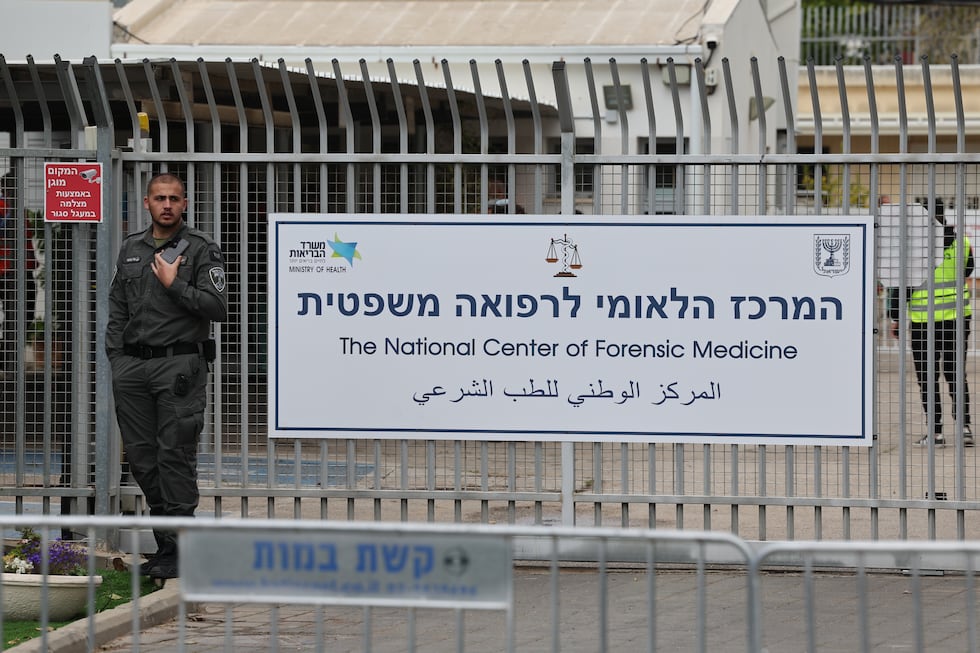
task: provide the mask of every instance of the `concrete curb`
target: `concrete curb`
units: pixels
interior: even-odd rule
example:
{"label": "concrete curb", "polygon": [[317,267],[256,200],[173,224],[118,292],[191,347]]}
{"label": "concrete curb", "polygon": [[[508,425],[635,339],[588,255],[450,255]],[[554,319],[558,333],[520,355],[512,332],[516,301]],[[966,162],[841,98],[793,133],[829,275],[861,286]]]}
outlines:
{"label": "concrete curb", "polygon": [[[172,620],[177,617],[180,601],[180,590],[179,579],[170,579],[163,588],[139,599],[139,626],[141,630]],[[133,631],[133,601],[96,614],[94,618],[93,638],[95,649],[113,640]],[[46,653],[84,653],[89,650],[89,618],[82,618],[80,620],[48,633]],[[5,653],[40,653],[42,649],[42,638],[38,637],[5,650]]]}

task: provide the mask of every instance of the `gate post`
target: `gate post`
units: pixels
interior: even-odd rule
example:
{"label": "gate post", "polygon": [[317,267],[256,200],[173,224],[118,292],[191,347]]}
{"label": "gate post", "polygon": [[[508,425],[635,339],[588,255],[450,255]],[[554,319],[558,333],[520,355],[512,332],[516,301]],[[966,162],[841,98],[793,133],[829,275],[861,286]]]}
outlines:
{"label": "gate post", "polygon": [[119,460],[108,453],[113,451],[111,435],[112,422],[110,413],[111,395],[109,363],[99,336],[105,333],[108,317],[108,297],[114,261],[110,223],[116,203],[112,154],[114,126],[97,60],[92,57],[85,60],[89,74],[88,78],[96,126],[96,156],[103,169],[102,221],[95,225],[96,236],[95,289],[95,336],[92,340],[95,358],[95,452],[101,452],[94,457],[95,485],[94,514],[99,515],[109,514],[112,465]]}
{"label": "gate post", "polygon": [[[561,192],[561,214],[569,216],[574,215],[575,183],[574,171],[575,155],[575,141],[573,112],[568,84],[567,73],[564,61],[555,61],[552,69],[557,101],[561,134],[561,162],[560,166]],[[562,525],[570,526],[575,524],[575,505],[574,501],[575,483],[575,446],[573,442],[561,442],[561,501]]]}

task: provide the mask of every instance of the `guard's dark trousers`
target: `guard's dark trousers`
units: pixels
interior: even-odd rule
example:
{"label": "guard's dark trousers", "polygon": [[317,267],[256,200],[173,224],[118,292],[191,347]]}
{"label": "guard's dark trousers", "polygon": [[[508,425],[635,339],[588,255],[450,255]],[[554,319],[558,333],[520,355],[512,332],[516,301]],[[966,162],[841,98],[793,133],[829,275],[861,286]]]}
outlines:
{"label": "guard's dark trousers", "polygon": [[[193,516],[199,501],[197,478],[197,449],[199,437],[203,428],[206,403],[207,364],[198,353],[146,359],[123,355],[113,361],[112,377],[116,412],[127,460],[132,474],[145,496],[151,516]],[[154,531],[159,555],[176,558],[176,536],[172,531]]]}

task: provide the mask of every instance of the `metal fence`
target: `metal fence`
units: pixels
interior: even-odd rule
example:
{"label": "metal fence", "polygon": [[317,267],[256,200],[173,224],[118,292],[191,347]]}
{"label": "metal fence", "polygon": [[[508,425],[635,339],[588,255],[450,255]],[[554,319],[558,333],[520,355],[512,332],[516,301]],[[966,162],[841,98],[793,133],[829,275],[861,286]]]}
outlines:
{"label": "metal fence", "polygon": [[[622,98],[621,63],[583,62],[576,77],[559,65],[550,72],[557,105],[538,102],[528,64],[517,70],[522,96],[506,92],[515,72],[495,65],[500,95],[456,91],[446,62],[443,86],[425,82],[419,62],[414,86],[396,75],[345,77],[335,61],[333,76],[250,62],[69,62],[12,64],[0,59],[0,138],[5,203],[4,346],[0,488],[5,509],[16,513],[109,514],[143,511],[139,493],[126,474],[115,429],[101,339],[113,258],[121,236],[146,226],[139,201],[150,173],[167,168],[188,180],[191,222],[222,242],[229,271],[230,321],[215,330],[221,353],[214,365],[209,417],[198,455],[203,515],[277,518],[583,525],[725,531],[751,540],[973,538],[980,490],[974,449],[911,446],[925,431],[905,330],[893,340],[883,313],[876,369],[876,440],[871,448],[784,446],[388,440],[269,441],[266,431],[266,215],[270,212],[484,213],[497,209],[532,213],[818,215],[879,212],[878,196],[891,195],[905,217],[917,206],[934,215],[942,198],[950,224],[972,234],[980,189],[975,142],[968,135],[956,63],[949,67],[957,110],[949,136],[937,130],[928,68],[921,69],[927,109],[913,134],[904,104],[894,127],[881,127],[872,100],[867,133],[851,135],[847,99],[867,99],[884,74],[897,89],[896,103],[905,99],[904,68],[866,70],[858,85],[838,81],[845,127],[841,136],[824,135],[821,108],[809,90],[802,92],[799,113],[784,108],[786,128],[770,139],[765,106],[795,107],[796,78],[780,60],[777,78],[762,77],[754,60],[745,66],[723,61],[723,77],[712,87],[696,61],[690,87],[679,85],[671,67],[666,86],[650,87],[652,62],[636,62],[632,69],[644,90],[611,116],[598,105],[604,76]],[[102,160],[107,175],[104,223],[57,226],[39,221],[43,161]],[[976,378],[975,345],[971,339],[959,382]],[[576,116],[569,97],[591,97],[592,115]],[[949,442],[958,444],[963,424],[946,419]],[[813,406],[813,415],[800,415],[801,426],[832,406]],[[902,266],[901,258],[884,256],[887,266]]]}
{"label": "metal fence", "polygon": [[[39,633],[30,650],[143,651],[283,650],[414,651],[654,651],[879,650],[886,648],[977,650],[977,567],[980,545],[954,542],[781,542],[756,547],[725,533],[641,529],[333,522],[316,520],[81,518],[0,518],[4,531],[31,526],[51,545],[60,530],[82,532],[87,543],[97,541],[106,530],[128,531],[145,525],[180,529],[182,577],[143,597],[134,578],[132,602],[101,612],[93,584],[74,624],[48,631],[50,600],[42,602]],[[90,547],[89,572],[94,577],[137,562],[137,558]],[[40,588],[52,598],[55,576],[48,575],[51,584]],[[722,567],[709,561],[720,556],[731,561]],[[0,600],[15,589],[0,584]],[[613,551],[630,554],[614,563]]]}

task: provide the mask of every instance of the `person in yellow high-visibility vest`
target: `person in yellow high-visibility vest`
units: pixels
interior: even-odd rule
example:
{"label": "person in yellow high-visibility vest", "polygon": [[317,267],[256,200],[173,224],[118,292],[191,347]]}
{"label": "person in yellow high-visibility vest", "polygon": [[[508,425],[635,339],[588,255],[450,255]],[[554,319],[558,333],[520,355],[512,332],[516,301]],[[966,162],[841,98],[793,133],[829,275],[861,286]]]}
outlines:
{"label": "person in yellow high-visibility vest", "polygon": [[[970,241],[967,237],[957,238],[954,229],[946,224],[940,214],[936,219],[944,224],[943,261],[934,269],[931,300],[928,281],[909,291],[907,298],[907,309],[910,325],[910,342],[923,408],[928,416],[930,403],[933,408],[932,436],[935,445],[944,446],[942,398],[939,377],[941,372],[947,384],[952,402],[953,420],[957,421],[957,322],[962,318],[963,328],[962,356],[958,361],[964,371],[962,422],[965,446],[972,447],[974,443],[971,426],[969,390],[965,375],[966,353],[971,321],[970,290],[967,282],[957,283],[957,272],[961,270],[965,280],[974,272],[974,258]],[[928,371],[930,348],[929,331],[930,321],[933,325],[933,336],[931,344],[933,359],[933,372],[931,380]],[[893,334],[897,335],[898,301],[893,301],[889,312],[894,320]],[[913,443],[919,446],[928,445],[929,434]],[[961,241],[963,259],[959,258]]]}

